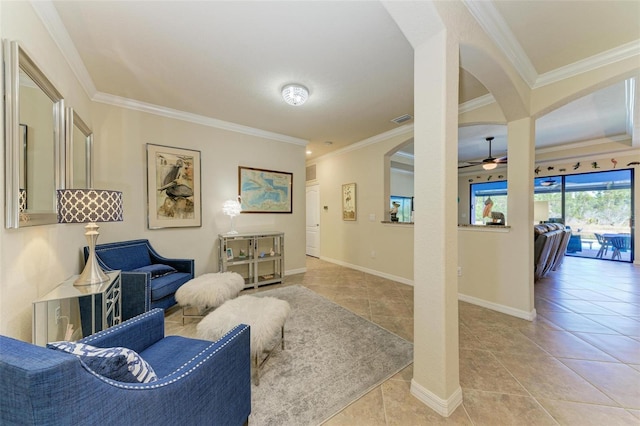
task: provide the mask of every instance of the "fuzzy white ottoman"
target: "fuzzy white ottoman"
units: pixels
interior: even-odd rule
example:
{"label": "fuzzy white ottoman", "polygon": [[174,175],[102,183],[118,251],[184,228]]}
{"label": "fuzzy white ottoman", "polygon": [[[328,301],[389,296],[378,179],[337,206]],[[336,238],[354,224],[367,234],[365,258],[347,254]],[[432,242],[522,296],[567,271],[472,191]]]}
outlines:
{"label": "fuzzy white ottoman", "polygon": [[[219,307],[227,300],[237,297],[245,284],[244,278],[240,274],[233,272],[224,272],[222,273],[210,273],[204,274],[189,281],[184,284],[176,291],[175,296],[177,303],[183,307],[183,324],[184,322],[184,317],[202,317],[202,313],[206,312],[207,310]],[[185,308],[189,307],[194,307],[199,310],[197,315],[185,315]]]}
{"label": "fuzzy white ottoman", "polygon": [[[281,334],[281,345],[283,350],[285,349],[284,340],[284,325],[290,313],[290,305],[286,301],[271,297],[260,297],[245,295],[228,301],[205,317],[197,326],[198,337],[215,341],[239,324],[246,324],[250,326],[250,336],[251,356],[254,361],[254,379],[257,386],[259,382],[259,370],[271,355],[271,350],[267,350],[267,345],[277,337],[279,330]],[[260,361],[260,355],[266,350],[267,356]]]}

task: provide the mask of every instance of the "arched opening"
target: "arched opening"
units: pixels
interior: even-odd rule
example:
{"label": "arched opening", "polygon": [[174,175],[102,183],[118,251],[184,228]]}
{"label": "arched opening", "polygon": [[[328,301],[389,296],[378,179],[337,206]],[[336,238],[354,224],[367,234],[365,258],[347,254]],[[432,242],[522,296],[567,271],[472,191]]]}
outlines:
{"label": "arched opening", "polygon": [[414,139],[410,138],[395,147],[385,154],[384,159],[384,196],[383,200],[384,206],[383,211],[385,212],[384,221],[403,223],[413,223],[414,174]]}

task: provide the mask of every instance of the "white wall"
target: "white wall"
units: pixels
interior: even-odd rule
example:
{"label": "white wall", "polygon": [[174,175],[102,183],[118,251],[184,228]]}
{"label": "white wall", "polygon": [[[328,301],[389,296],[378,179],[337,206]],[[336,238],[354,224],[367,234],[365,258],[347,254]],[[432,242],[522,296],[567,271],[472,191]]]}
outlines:
{"label": "white wall", "polygon": [[[195,259],[197,274],[218,270],[215,252],[217,233],[229,231],[230,220],[221,213],[222,202],[237,195],[237,165],[293,172],[293,214],[261,214],[241,215],[236,221],[238,231],[273,229],[285,232],[285,272],[301,272],[305,269],[304,194],[304,147],[226,131],[106,105],[92,103],[83,91],[58,49],[27,2],[0,2],[0,31],[3,38],[21,41],[25,49],[63,95],[68,105],[74,107],[95,134],[94,187],[121,190],[124,194],[124,222],[101,224],[99,243],[147,237],[162,255]],[[31,340],[32,302],[45,294],[69,276],[79,273],[82,267],[81,249],[86,243],[82,224],[59,224],[8,230],[1,226],[0,234],[0,334],[27,341]],[[151,143],[200,150],[202,159],[202,227],[146,230],[146,143]],[[4,161],[0,173],[0,186],[4,187]]]}
{"label": "white wall", "polygon": [[390,194],[394,196],[413,197],[414,195],[414,173],[402,170],[391,169]]}
{"label": "white wall", "polygon": [[[321,229],[321,258],[330,261],[365,271],[372,271],[379,275],[410,284],[413,278],[413,226],[381,223],[388,216],[389,202],[384,199],[384,156],[392,149],[405,142],[413,135],[409,133],[398,136],[392,136],[374,144],[362,143],[359,149],[352,149],[327,155],[312,162],[316,164],[316,180],[320,185],[320,206],[327,206],[327,210],[321,209],[320,217]],[[354,182],[357,186],[357,221],[343,221],[341,214],[341,189],[343,184]]]}

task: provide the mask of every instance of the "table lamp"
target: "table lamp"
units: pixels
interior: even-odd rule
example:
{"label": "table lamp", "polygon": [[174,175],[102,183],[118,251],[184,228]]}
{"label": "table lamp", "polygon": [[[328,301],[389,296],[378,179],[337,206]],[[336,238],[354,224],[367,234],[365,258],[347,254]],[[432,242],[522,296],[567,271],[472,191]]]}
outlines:
{"label": "table lamp", "polygon": [[99,284],[108,280],[108,276],[102,270],[98,264],[95,252],[95,246],[99,235],[97,222],[115,222],[123,220],[123,213],[122,192],[109,190],[83,189],[68,189],[64,190],[57,190],[57,205],[58,223],[87,223],[85,235],[89,248],[89,255],[84,270],[73,285],[79,286]]}
{"label": "table lamp", "polygon": [[549,220],[549,201],[534,201],[534,224],[539,223],[543,223]]}
{"label": "table lamp", "polygon": [[26,189],[19,188],[19,213],[20,221],[27,222],[29,219],[29,217],[25,212],[27,204],[27,196]]}
{"label": "table lamp", "polygon": [[224,202],[223,207],[223,213],[229,216],[231,220],[231,230],[226,234],[235,234],[239,233],[235,230],[234,221],[234,217],[240,214],[242,210],[241,203],[241,198],[239,195],[236,200],[228,200]]}

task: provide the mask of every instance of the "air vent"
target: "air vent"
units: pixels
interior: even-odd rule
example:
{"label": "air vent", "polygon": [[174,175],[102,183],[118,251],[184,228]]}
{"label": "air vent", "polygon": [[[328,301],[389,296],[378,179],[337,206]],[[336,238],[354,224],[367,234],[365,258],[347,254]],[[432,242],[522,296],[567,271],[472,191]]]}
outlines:
{"label": "air vent", "polygon": [[413,116],[408,114],[406,114],[401,116],[400,116],[391,120],[393,122],[397,124],[401,124],[405,122],[409,121],[413,119]]}
{"label": "air vent", "polygon": [[311,181],[316,179],[316,164],[306,167],[306,181]]}

